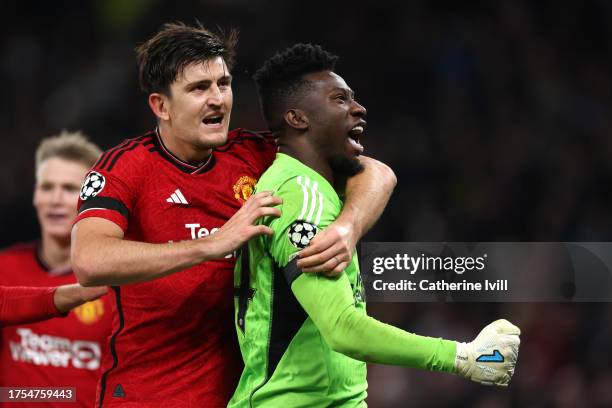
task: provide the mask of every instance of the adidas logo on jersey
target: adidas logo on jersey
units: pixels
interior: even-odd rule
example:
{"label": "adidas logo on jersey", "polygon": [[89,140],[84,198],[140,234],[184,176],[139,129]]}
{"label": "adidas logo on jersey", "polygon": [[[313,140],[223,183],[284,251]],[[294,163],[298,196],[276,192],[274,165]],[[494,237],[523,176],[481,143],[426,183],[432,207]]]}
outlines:
{"label": "adidas logo on jersey", "polygon": [[184,196],[179,189],[176,189],[172,195],[165,200],[170,203],[188,205],[188,203]]}

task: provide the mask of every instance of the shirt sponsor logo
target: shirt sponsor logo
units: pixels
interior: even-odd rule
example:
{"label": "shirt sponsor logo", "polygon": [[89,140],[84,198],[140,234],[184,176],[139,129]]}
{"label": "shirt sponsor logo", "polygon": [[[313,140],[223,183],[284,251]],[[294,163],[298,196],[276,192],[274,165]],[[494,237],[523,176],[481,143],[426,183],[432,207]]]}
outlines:
{"label": "shirt sponsor logo", "polygon": [[[185,224],[185,228],[189,229],[190,233],[191,239],[196,239],[205,237],[209,235],[213,234],[220,229],[215,227],[216,228],[209,229],[205,227],[201,227],[201,224],[197,223],[192,223],[188,224]],[[226,259],[232,258],[236,258],[236,251],[233,252],[225,256]]]}
{"label": "shirt sponsor logo", "polygon": [[38,366],[48,366],[69,368],[71,366],[78,369],[91,370],[96,370],[100,367],[101,351],[100,343],[82,340],[72,340],[67,338],[35,333],[30,328],[17,328],[17,334],[21,337],[19,342],[10,341],[10,347],[11,355],[14,361],[29,363]]}
{"label": "shirt sponsor logo", "polygon": [[185,227],[190,230],[191,235],[191,239],[196,239],[200,238],[205,237],[216,232],[220,228],[213,228],[209,230],[208,228],[203,227],[198,223],[193,223],[189,224],[185,224]]}
{"label": "shirt sponsor logo", "polygon": [[249,176],[244,175],[240,177],[235,183],[233,187],[234,196],[240,203],[244,203],[252,194],[254,190],[257,180]]}
{"label": "shirt sponsor logo", "polygon": [[93,324],[97,322],[101,319],[104,314],[104,302],[100,299],[96,299],[96,300],[88,302],[72,310],[78,319],[80,321],[84,324],[89,325]]}

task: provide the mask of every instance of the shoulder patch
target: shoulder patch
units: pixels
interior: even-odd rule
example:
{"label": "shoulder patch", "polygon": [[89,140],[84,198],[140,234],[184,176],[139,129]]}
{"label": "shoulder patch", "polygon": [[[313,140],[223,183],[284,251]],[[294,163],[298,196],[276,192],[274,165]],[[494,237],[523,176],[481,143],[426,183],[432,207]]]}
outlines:
{"label": "shoulder patch", "polygon": [[288,238],[292,245],[298,248],[302,249],[309,245],[310,242],[315,236],[318,232],[317,226],[308,222],[301,220],[297,220],[289,227],[288,234]]}
{"label": "shoulder patch", "polygon": [[80,199],[85,200],[95,196],[102,191],[105,185],[105,179],[103,175],[95,171],[91,171],[86,177],[81,188],[80,193]]}

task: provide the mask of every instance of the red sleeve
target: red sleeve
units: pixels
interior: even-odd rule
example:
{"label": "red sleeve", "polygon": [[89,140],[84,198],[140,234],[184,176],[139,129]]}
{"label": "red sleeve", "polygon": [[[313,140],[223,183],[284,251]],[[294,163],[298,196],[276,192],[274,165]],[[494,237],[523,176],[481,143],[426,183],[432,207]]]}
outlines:
{"label": "red sleeve", "polygon": [[29,323],[63,315],[55,308],[54,299],[55,287],[12,287],[0,286],[0,326],[15,324]]}
{"label": "red sleeve", "polygon": [[78,204],[78,214],[75,223],[85,218],[92,217],[104,218],[118,225],[124,232],[127,228],[130,214],[134,204],[135,193],[138,189],[139,178],[141,173],[139,166],[141,158],[135,148],[142,144],[142,138],[128,140],[116,147],[104,153],[94,167],[87,175],[81,188]]}

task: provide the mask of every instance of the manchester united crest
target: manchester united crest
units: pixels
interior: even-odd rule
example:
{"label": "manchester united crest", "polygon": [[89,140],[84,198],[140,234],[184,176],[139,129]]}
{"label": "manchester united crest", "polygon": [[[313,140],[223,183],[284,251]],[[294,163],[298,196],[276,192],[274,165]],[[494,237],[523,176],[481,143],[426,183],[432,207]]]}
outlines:
{"label": "manchester united crest", "polygon": [[254,190],[257,180],[249,176],[244,175],[240,177],[234,185],[233,188],[234,196],[239,202],[244,203],[252,194]]}
{"label": "manchester united crest", "polygon": [[84,324],[89,325],[93,324],[100,320],[104,314],[104,302],[100,299],[96,299],[96,300],[84,303],[83,305],[76,307],[73,311],[78,319]]}

